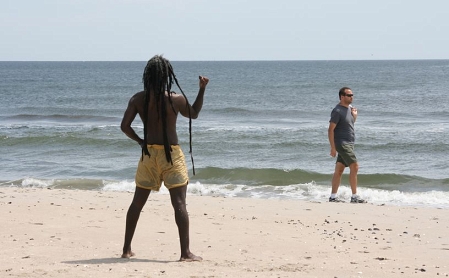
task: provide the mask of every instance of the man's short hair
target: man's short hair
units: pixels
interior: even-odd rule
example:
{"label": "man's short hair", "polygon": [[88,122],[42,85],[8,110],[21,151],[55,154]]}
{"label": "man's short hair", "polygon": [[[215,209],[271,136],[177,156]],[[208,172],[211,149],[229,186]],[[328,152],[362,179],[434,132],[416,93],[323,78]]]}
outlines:
{"label": "man's short hair", "polygon": [[351,90],[352,92],[352,89],[348,87],[342,87],[339,91],[339,96],[340,100],[342,98],[340,97],[345,95],[345,91],[347,90]]}

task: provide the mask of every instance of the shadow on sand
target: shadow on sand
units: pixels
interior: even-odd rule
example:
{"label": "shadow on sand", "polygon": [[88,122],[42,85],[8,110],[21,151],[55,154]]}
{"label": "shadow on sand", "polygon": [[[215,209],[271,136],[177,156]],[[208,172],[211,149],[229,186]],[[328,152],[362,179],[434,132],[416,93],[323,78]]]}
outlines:
{"label": "shadow on sand", "polygon": [[178,261],[172,261],[152,260],[146,259],[128,258],[130,259],[124,258],[98,258],[96,259],[79,260],[67,261],[62,261],[62,263],[69,264],[93,264],[91,265],[98,264],[107,264],[128,263],[143,263],[141,262],[148,263],[167,263],[180,262]]}

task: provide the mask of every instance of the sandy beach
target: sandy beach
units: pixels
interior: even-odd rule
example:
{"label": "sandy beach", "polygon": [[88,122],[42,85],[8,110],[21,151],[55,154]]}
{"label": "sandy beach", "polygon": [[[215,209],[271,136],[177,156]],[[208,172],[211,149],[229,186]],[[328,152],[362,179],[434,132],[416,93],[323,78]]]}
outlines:
{"label": "sandy beach", "polygon": [[132,198],[133,192],[111,192],[47,189],[0,188],[1,235],[3,254],[0,259],[0,277],[7,277],[357,277],[449,277],[449,215],[447,209],[385,206],[386,205],[315,202],[287,200],[271,200],[215,197],[209,196],[187,196],[190,219],[191,251],[205,259],[201,262],[179,262],[179,239],[168,194],[152,193],[141,215],[133,242],[133,250],[137,255],[130,259],[121,259],[126,211]]}

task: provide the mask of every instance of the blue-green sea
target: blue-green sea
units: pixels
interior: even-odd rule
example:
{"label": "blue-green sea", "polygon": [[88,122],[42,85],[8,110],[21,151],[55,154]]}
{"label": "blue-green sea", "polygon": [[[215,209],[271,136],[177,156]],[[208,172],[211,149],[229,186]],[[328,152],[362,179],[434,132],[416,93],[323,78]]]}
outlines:
{"label": "blue-green sea", "polygon": [[[189,152],[188,118],[178,121],[178,133],[187,161],[191,178],[188,190],[189,194],[253,198],[271,198],[326,201],[330,192],[330,182],[335,164],[335,158],[330,157],[327,130],[331,110],[338,102],[338,90],[345,85],[351,87],[354,93],[353,105],[358,109],[355,150],[359,161],[359,194],[370,203],[409,206],[449,207],[449,60],[400,60],[390,61],[172,61],[175,73],[183,90],[193,103],[198,89],[198,74],[210,77],[201,114],[193,123],[192,132],[196,175],[193,175]],[[141,80],[146,61],[136,62],[0,62],[0,187],[42,187],[87,190],[134,191],[134,174],[141,152],[138,145],[120,132],[120,121],[129,99],[135,93],[143,89]],[[350,193],[346,174],[338,194],[344,199],[349,199]],[[135,128],[141,134],[143,130],[140,122],[136,120]]]}

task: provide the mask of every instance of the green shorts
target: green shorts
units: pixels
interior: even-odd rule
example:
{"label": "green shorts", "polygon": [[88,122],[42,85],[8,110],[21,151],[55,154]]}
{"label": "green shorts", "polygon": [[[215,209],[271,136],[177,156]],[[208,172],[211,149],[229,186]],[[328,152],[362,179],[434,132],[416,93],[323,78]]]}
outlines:
{"label": "green shorts", "polygon": [[162,183],[169,189],[187,185],[189,181],[187,168],[184,155],[179,145],[171,145],[171,156],[173,164],[167,161],[163,145],[148,145],[148,149],[150,156],[144,154],[143,159],[139,159],[139,163],[136,171],[135,180],[136,186],[142,188],[150,190],[159,191]]}
{"label": "green shorts", "polygon": [[339,162],[343,164],[347,167],[353,163],[357,163],[357,159],[355,154],[354,151],[354,144],[346,144],[344,145],[338,145],[336,146],[336,150],[338,154],[337,161],[336,160],[337,164]]}

